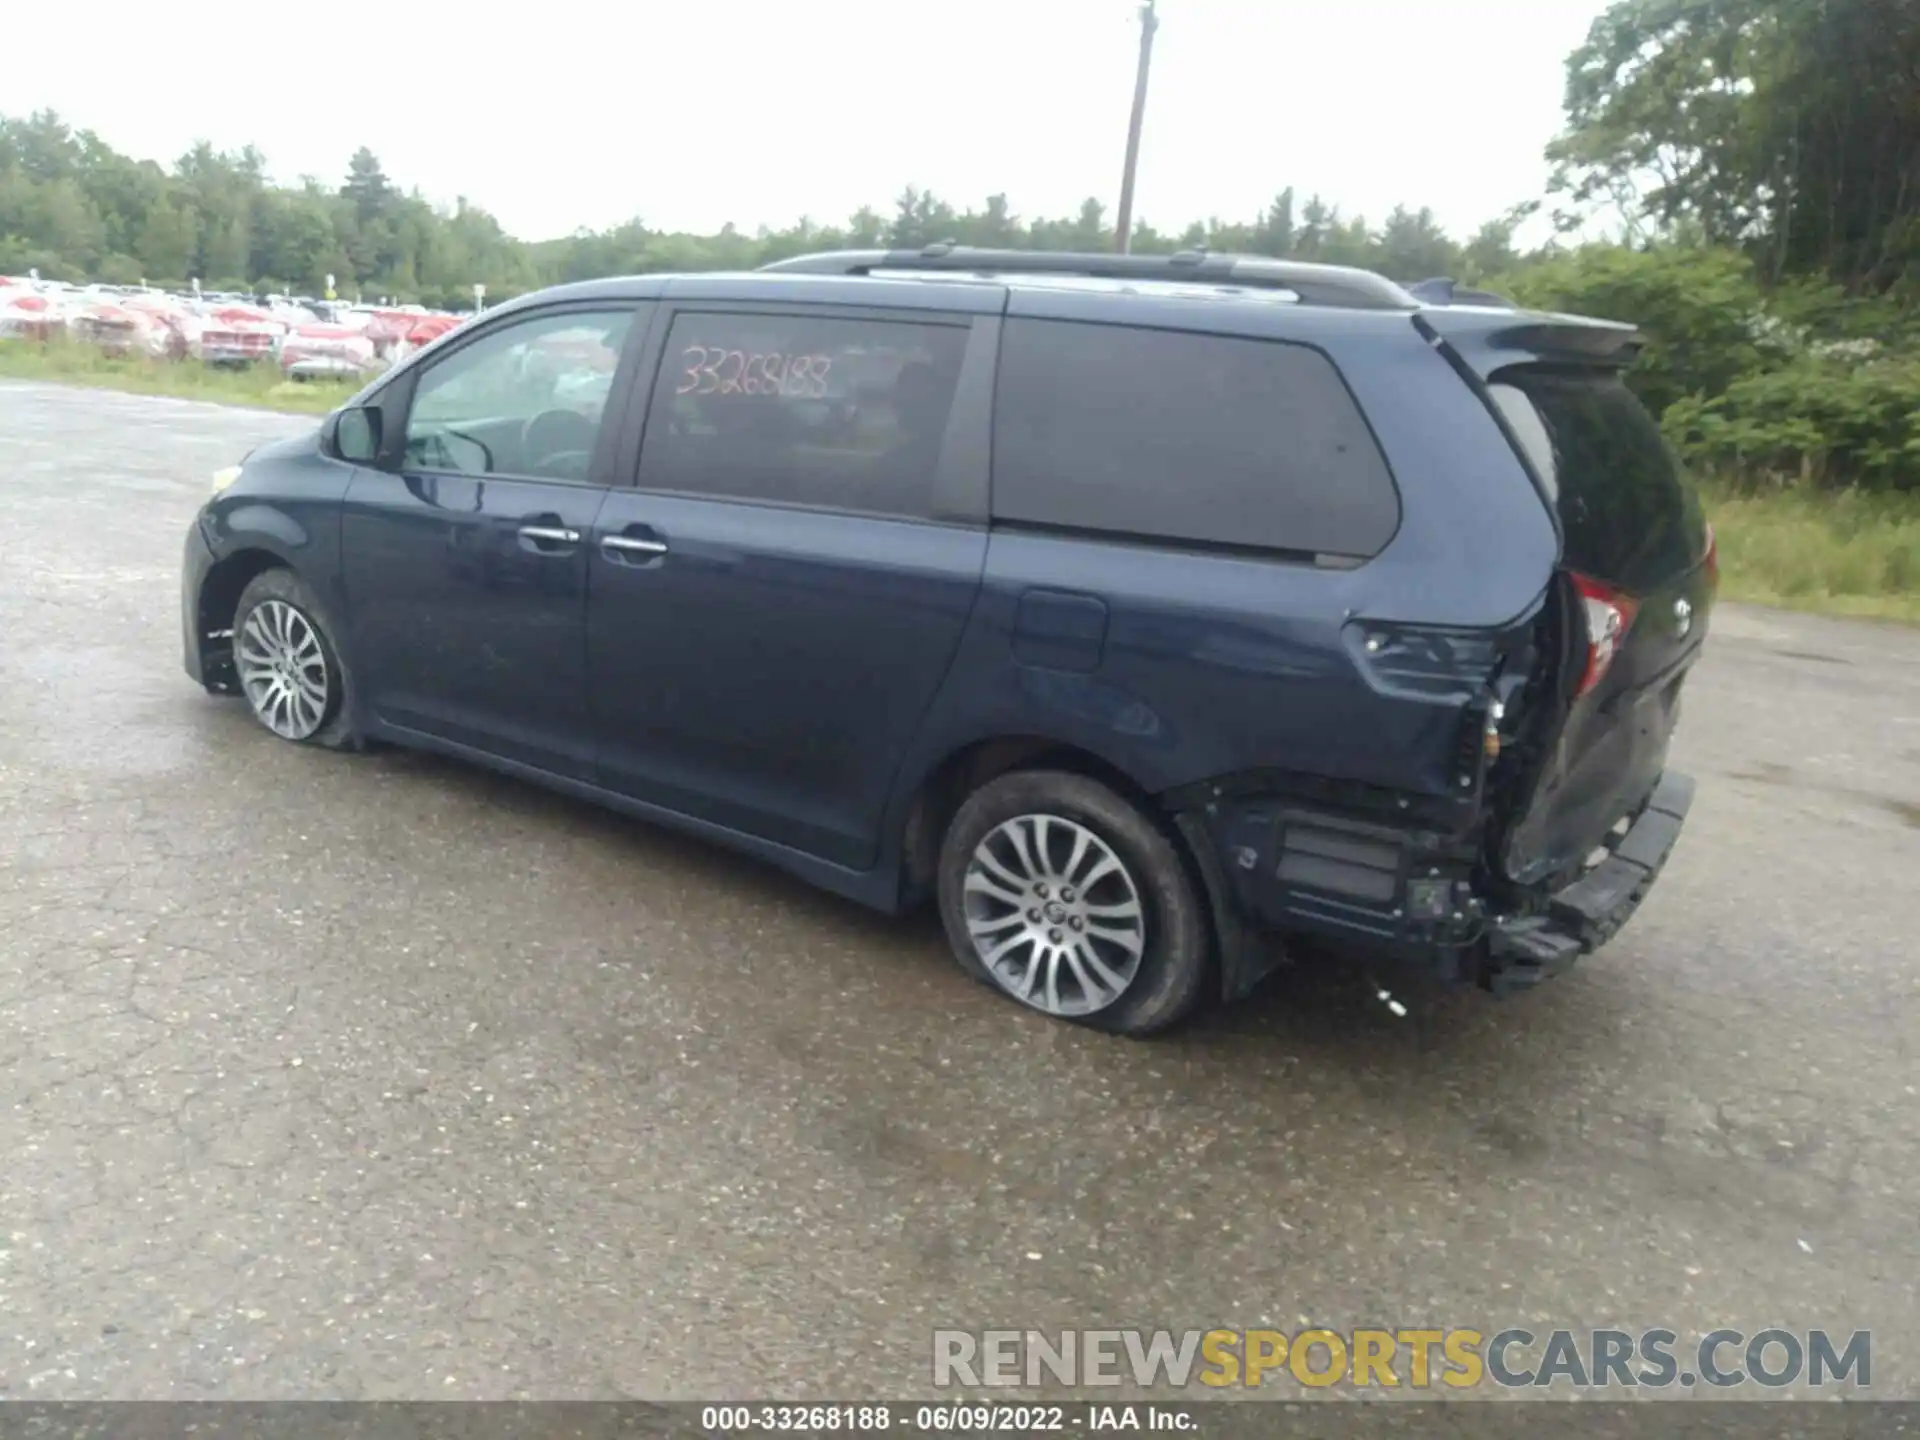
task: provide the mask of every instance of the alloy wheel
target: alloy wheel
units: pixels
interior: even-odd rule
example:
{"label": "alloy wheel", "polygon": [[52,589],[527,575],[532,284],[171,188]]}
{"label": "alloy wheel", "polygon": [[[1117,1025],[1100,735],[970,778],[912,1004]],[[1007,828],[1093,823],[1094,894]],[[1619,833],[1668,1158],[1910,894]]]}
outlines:
{"label": "alloy wheel", "polygon": [[235,663],[245,693],[256,716],[275,734],[292,741],[307,740],[320,729],[327,715],[331,678],[318,633],[306,616],[284,600],[268,599],[253,607],[241,625],[235,644]]}
{"label": "alloy wheel", "polygon": [[1121,858],[1099,835],[1080,823],[1058,815],[1026,814],[1006,820],[983,837],[973,851],[963,882],[965,924],[978,961],[1000,987],[1021,1001],[1052,1015],[1081,1017],[1107,1008],[1125,993],[1138,972],[1145,951],[1146,925],[1140,890]]}

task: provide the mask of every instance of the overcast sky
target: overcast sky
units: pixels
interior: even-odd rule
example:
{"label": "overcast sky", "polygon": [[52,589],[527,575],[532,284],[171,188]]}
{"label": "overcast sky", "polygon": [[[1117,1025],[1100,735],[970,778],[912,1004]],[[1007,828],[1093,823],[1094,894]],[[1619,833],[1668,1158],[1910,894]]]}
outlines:
{"label": "overcast sky", "polygon": [[[397,183],[443,203],[465,194],[526,239],[640,217],[654,227],[700,229],[844,217],[865,203],[884,210],[906,184],[930,188],[961,207],[1003,189],[1017,214],[1067,214],[1090,194],[1115,204],[1138,40],[1137,0],[641,0],[494,5],[391,0],[284,6],[249,0],[190,0],[158,9],[112,1],[83,11],[50,4],[14,4],[0,24],[8,114],[49,106],[126,152],[169,163],[199,138],[226,149],[257,143],[277,179],[312,173],[337,183],[355,146],[368,144]],[[1209,215],[1250,219],[1287,183],[1378,221],[1395,203],[1428,204],[1460,235],[1544,187],[1543,147],[1559,127],[1564,58],[1584,37],[1604,0],[1161,0],[1136,212],[1166,229]]]}

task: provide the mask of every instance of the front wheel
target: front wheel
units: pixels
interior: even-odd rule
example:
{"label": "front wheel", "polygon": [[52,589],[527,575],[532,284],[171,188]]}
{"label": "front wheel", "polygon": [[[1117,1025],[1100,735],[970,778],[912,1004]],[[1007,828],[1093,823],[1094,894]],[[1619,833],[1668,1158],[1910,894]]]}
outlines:
{"label": "front wheel", "polygon": [[272,568],[255,577],[243,591],[236,607],[232,645],[235,676],[256,720],[280,739],[335,749],[357,748],[351,724],[351,676],[335,641],[332,627],[316,597],[291,571]]}
{"label": "front wheel", "polygon": [[1101,782],[1069,772],[1021,770],[986,783],[963,803],[946,833],[939,864],[939,901],[947,936],[963,968],[1024,1004],[1046,1014],[1117,1033],[1143,1036],[1167,1028],[1189,1015],[1203,998],[1211,965],[1211,932],[1194,882],[1173,840],[1135,805]]}

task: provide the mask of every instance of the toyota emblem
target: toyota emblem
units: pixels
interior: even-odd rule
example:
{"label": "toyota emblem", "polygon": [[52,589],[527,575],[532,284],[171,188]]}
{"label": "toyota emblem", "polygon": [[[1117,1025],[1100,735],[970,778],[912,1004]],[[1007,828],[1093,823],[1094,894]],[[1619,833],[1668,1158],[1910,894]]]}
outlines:
{"label": "toyota emblem", "polygon": [[1693,608],[1687,599],[1682,598],[1675,601],[1673,609],[1676,635],[1683,638],[1689,634],[1693,621]]}

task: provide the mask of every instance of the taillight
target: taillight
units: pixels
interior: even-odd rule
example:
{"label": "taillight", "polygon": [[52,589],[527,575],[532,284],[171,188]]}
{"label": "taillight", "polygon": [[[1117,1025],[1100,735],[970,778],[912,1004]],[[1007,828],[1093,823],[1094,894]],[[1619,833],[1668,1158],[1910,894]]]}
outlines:
{"label": "taillight", "polygon": [[1585,669],[1574,693],[1576,699],[1589,693],[1600,683],[1616,657],[1637,612],[1638,601],[1616,588],[1584,575],[1572,573],[1570,577],[1581,601],[1588,643]]}
{"label": "taillight", "polygon": [[1702,563],[1707,573],[1709,583],[1717,587],[1719,580],[1719,569],[1716,536],[1712,525],[1709,521],[1705,526],[1705,546]]}

